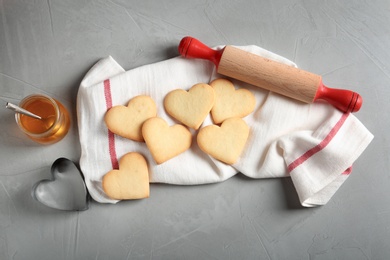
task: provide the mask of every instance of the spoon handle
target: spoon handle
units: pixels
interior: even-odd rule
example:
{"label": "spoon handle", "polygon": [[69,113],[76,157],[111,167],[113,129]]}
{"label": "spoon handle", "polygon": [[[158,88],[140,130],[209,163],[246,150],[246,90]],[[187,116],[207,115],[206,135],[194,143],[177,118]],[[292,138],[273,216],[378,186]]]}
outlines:
{"label": "spoon handle", "polygon": [[18,106],[8,102],[6,104],[6,108],[10,109],[17,113],[24,114],[24,115],[32,117],[36,119],[42,119],[41,117],[26,110]]}

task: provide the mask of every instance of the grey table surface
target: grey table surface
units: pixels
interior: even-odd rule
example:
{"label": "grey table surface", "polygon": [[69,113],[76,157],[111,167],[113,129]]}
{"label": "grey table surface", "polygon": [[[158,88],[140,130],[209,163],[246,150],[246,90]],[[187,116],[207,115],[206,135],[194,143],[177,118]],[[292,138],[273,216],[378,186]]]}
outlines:
{"label": "grey table surface", "polygon": [[[0,142],[0,259],[262,259],[390,259],[390,181],[389,166],[390,135],[389,105],[390,89],[390,2],[386,0],[370,1],[327,1],[283,0],[271,1],[245,0],[184,1],[68,0],[0,0],[0,102],[17,102],[30,93],[46,93],[60,100],[72,114],[72,127],[68,135],[59,143],[47,146],[35,145],[18,130],[13,115],[9,110],[1,109]],[[176,48],[180,39],[187,35],[197,37],[212,46],[223,44],[242,45],[255,44],[293,60],[302,68],[321,75],[328,86],[352,89],[364,96],[363,108],[355,115],[376,137],[354,165],[353,172],[327,205],[315,208],[301,208],[290,178],[254,180],[238,175],[222,183],[196,186],[151,185],[151,198],[141,201],[124,201],[114,205],[99,204],[91,200],[87,211],[65,212],[48,208],[34,200],[31,195],[32,185],[41,179],[50,178],[50,165],[61,156],[78,162],[80,154],[76,117],[76,97],[80,81],[93,64],[111,54],[126,70],[178,56]]]}

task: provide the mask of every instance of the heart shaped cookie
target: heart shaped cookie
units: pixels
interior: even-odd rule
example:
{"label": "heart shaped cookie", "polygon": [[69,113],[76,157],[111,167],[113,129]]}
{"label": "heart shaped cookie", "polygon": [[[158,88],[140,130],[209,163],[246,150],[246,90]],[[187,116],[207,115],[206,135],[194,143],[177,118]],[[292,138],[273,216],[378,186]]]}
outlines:
{"label": "heart shaped cookie", "polygon": [[244,117],[250,114],[254,110],[256,101],[254,96],[249,90],[245,89],[240,89],[236,90],[232,82],[226,79],[216,79],[210,83],[214,90],[216,94],[216,100],[214,105],[211,111],[212,118],[215,124],[219,124],[225,120],[232,117]]}
{"label": "heart shaped cookie", "polygon": [[52,165],[51,169],[52,179],[50,180],[43,180],[35,184],[32,192],[33,196],[36,200],[49,207],[62,210],[85,210],[88,208],[87,201],[87,190],[81,174],[80,172],[74,163],[68,159],[64,158],[58,158]]}
{"label": "heart shaped cookie", "polygon": [[155,117],[157,113],[156,105],[152,98],[148,96],[141,95],[133,98],[129,101],[127,106],[123,106],[121,105],[113,107],[106,112],[104,119],[107,126],[110,131],[116,134],[129,139],[141,142],[144,141],[141,130],[143,122],[151,117]]}
{"label": "heart shaped cookie", "polygon": [[203,122],[205,118],[209,113],[214,104],[215,100],[215,93],[213,89],[209,84],[200,83],[193,86],[187,91],[181,89],[173,90],[167,94],[164,100],[164,106],[167,113],[185,125],[194,129],[197,130]]}
{"label": "heart shaped cookie", "polygon": [[223,162],[227,164],[234,164],[237,160],[242,152],[244,148],[249,135],[249,127],[243,119],[239,118],[229,118],[222,123],[220,127],[216,125],[211,125],[201,128],[197,136],[197,141],[198,145],[202,151],[208,154],[214,158]]}
{"label": "heart shaped cookie", "polygon": [[149,119],[143,124],[142,128],[142,132],[145,142],[157,164],[160,164],[176,156],[190,148],[192,140],[192,136],[189,130],[185,126],[178,124],[171,126],[169,126],[165,120],[158,117],[153,118]]}
{"label": "heart shaped cookie", "polygon": [[108,197],[119,200],[136,199],[149,198],[149,175],[147,163],[144,157],[140,154],[135,152],[131,152],[122,156],[119,162],[119,170],[112,170],[103,176],[102,185],[104,191]]}

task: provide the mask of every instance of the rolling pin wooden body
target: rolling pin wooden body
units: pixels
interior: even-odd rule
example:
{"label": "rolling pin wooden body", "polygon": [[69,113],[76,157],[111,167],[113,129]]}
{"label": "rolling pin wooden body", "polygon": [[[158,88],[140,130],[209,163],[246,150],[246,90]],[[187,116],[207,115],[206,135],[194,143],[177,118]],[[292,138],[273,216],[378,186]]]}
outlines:
{"label": "rolling pin wooden body", "polygon": [[208,47],[199,41],[191,37],[186,37],[181,40],[179,47],[179,51],[182,56],[189,58],[198,58],[210,60],[216,65],[218,73],[277,93],[306,103],[311,103],[317,100],[325,100],[343,112],[355,112],[359,110],[362,104],[362,97],[357,93],[347,90],[329,88],[323,85],[321,76],[256,55],[231,46],[227,46],[220,50],[214,50]]}

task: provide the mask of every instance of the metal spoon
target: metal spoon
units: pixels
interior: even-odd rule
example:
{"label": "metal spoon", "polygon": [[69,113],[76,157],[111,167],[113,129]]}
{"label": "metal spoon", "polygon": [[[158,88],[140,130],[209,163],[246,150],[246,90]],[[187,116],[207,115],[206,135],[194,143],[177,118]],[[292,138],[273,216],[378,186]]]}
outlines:
{"label": "metal spoon", "polygon": [[43,118],[39,116],[30,112],[30,111],[24,109],[14,104],[7,102],[6,104],[6,108],[10,109],[17,113],[24,114],[24,115],[32,117],[36,119],[41,119]]}

